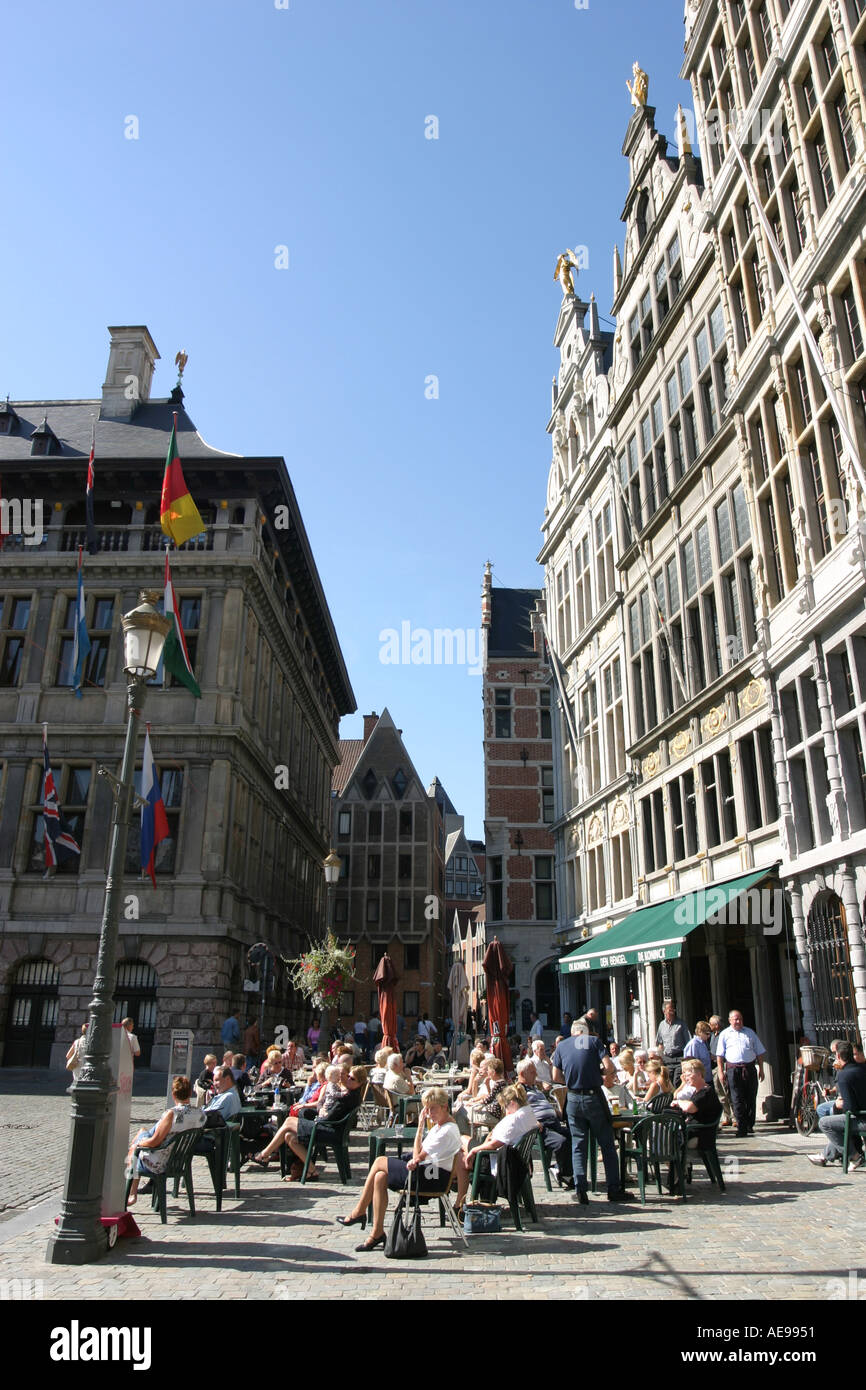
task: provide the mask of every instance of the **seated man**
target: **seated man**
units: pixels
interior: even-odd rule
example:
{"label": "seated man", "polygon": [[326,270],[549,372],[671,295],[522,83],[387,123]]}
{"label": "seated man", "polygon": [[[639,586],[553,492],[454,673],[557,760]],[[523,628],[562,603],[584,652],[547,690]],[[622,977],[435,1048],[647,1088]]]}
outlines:
{"label": "seated man", "polygon": [[[216,1094],[202,1109],[204,1129],[223,1127],[228,1120],[238,1114],[241,1109],[241,1102],[231,1068],[223,1066],[217,1066],[214,1071],[214,1085]],[[215,1149],[215,1140],[212,1135],[205,1133],[198,1138],[194,1151],[197,1155],[205,1155]]]}
{"label": "seated man", "polygon": [[532,1040],[530,1057],[534,1065],[538,1083],[545,1088],[549,1088],[552,1083],[552,1072],[550,1064],[547,1058],[544,1041],[539,1037]]}
{"label": "seated man", "polygon": [[[842,1159],[844,1136],[845,1112],[855,1112],[866,1111],[866,1064],[854,1061],[854,1048],[851,1042],[844,1040],[836,1043],[836,1082],[837,1096],[832,1113],[819,1118],[819,1127],[828,1141],[822,1154],[808,1154],[810,1161],[820,1167]],[[856,1124],[852,1124],[850,1135],[850,1148],[853,1155],[849,1162],[849,1169],[859,1169],[864,1164],[863,1143]]]}
{"label": "seated man", "polygon": [[553,1174],[560,1186],[573,1188],[572,1139],[567,1124],[562,1120],[552,1102],[537,1083],[537,1066],[529,1057],[519,1062],[517,1067],[518,1079],[524,1087],[528,1102],[542,1130],[542,1141],[553,1157]]}
{"label": "seated man", "polygon": [[498,1161],[498,1150],[516,1145],[528,1133],[540,1127],[533,1111],[527,1100],[527,1093],[521,1083],[505,1087],[498,1097],[505,1115],[493,1128],[484,1142],[466,1151],[458,1168],[457,1208],[462,1208],[470,1184],[476,1155],[484,1154],[484,1166],[495,1179],[497,1175]]}

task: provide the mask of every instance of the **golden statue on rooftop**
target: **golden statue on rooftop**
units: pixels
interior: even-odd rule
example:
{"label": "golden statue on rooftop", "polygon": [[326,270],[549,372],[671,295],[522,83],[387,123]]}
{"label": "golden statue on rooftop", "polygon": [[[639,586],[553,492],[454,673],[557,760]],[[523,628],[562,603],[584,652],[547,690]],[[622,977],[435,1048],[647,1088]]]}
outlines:
{"label": "golden statue on rooftop", "polygon": [[572,271],[579,271],[579,261],[577,255],[574,251],[567,249],[559,255],[554,273],[554,279],[559,280],[564,297],[575,294]]}
{"label": "golden statue on rooftop", "polygon": [[632,105],[637,109],[646,106],[648,97],[648,75],[640,66],[639,62],[635,61],[633,65],[633,83],[626,80],[626,85],[630,93]]}

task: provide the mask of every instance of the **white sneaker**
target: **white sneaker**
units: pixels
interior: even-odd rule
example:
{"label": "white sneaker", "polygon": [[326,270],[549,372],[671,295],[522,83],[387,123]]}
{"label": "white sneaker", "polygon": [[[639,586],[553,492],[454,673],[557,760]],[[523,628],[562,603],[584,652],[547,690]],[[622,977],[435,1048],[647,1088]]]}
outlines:
{"label": "white sneaker", "polygon": [[822,1154],[810,1154],[806,1156],[812,1164],[823,1167],[827,1166],[827,1161]]}
{"label": "white sneaker", "polygon": [[858,1169],[864,1166],[864,1156],[861,1152],[849,1159],[848,1167],[849,1171]]}

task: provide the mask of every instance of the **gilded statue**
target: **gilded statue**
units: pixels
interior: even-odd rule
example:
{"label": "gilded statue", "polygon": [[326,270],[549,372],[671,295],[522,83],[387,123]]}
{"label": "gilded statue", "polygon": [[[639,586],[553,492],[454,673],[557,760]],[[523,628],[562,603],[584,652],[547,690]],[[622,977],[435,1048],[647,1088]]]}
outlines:
{"label": "gilded statue", "polygon": [[640,66],[639,62],[635,61],[633,65],[633,74],[634,80],[633,84],[626,79],[626,85],[630,93],[632,105],[636,108],[646,107],[648,96],[648,75]]}
{"label": "gilded statue", "polygon": [[575,294],[572,271],[577,272],[579,268],[578,259],[576,253],[566,248],[565,252],[559,255],[554,273],[554,278],[559,280],[564,296],[570,296]]}

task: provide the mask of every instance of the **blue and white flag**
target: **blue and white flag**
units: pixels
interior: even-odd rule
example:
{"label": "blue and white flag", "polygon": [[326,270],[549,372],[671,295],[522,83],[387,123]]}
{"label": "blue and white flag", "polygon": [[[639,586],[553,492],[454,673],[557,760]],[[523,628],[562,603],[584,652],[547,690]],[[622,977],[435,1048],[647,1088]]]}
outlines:
{"label": "blue and white flag", "polygon": [[85,660],[91,649],[91,645],[86,626],[85,601],[83,589],[83,548],[79,546],[78,556],[77,595],[74,620],[73,655],[73,682],[74,692],[77,698],[82,698],[81,688]]}

